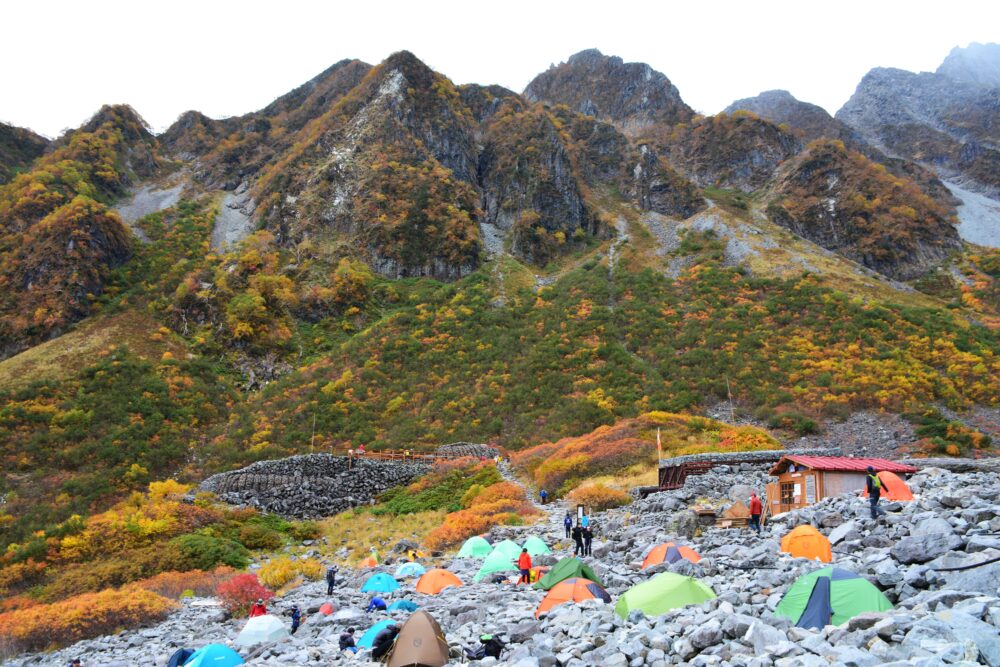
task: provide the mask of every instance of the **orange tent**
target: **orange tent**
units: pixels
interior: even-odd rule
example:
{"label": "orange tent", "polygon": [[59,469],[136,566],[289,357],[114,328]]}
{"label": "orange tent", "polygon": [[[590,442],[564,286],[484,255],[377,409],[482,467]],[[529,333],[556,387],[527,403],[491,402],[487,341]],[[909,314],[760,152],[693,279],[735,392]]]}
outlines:
{"label": "orange tent", "polygon": [[332,605],[328,602],[321,605],[319,609],[319,612],[325,615],[329,615],[333,613],[334,609]]}
{"label": "orange tent", "polygon": [[376,559],[370,556],[364,559],[359,563],[358,568],[370,568],[375,567],[379,564]]}
{"label": "orange tent", "polygon": [[673,563],[685,559],[693,563],[699,562],[702,558],[693,549],[687,546],[678,545],[672,542],[667,542],[656,546],[648,552],[642,564],[642,570],[664,562]]}
{"label": "orange tent", "polygon": [[832,551],[830,541],[811,525],[806,524],[796,527],[781,539],[781,551],[793,556],[817,560],[828,563],[832,561]]}
{"label": "orange tent", "polygon": [[445,588],[449,586],[462,586],[463,582],[458,577],[452,573],[443,569],[435,568],[428,571],[421,576],[417,582],[415,588],[416,592],[432,595],[437,595]]}
{"label": "orange tent", "polygon": [[550,570],[550,566],[533,566],[530,571],[530,580],[532,583],[537,581],[543,576]]}
{"label": "orange tent", "polygon": [[536,610],[536,618],[553,607],[568,602],[579,602],[590,599],[599,599],[606,603],[611,603],[611,598],[604,588],[589,579],[581,578],[570,578],[559,583],[551,588]]}
{"label": "orange tent", "polygon": [[[914,497],[911,491],[903,479],[893,472],[885,471],[881,471],[876,474],[882,485],[882,490],[880,498],[890,501],[913,501]],[[862,497],[868,497],[867,484],[862,493]]]}

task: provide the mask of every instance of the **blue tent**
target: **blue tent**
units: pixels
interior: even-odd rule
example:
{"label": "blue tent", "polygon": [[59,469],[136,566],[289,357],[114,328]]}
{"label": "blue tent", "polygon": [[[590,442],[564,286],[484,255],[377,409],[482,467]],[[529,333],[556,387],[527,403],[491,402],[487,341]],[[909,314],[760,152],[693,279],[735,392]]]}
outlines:
{"label": "blue tent", "polygon": [[394,575],[399,578],[401,577],[420,576],[426,572],[426,568],[419,563],[413,562],[409,562],[401,564]]}
{"label": "blue tent", "polygon": [[245,664],[243,658],[234,650],[226,646],[219,644],[210,644],[203,647],[190,656],[188,660],[183,663],[184,667],[230,667]]}
{"label": "blue tent", "polygon": [[394,611],[399,610],[407,612],[412,612],[418,610],[418,605],[408,600],[397,600],[387,607],[387,611]]}
{"label": "blue tent", "polygon": [[173,653],[167,663],[167,667],[180,667],[186,663],[191,656],[195,653],[195,649],[181,648]]}
{"label": "blue tent", "polygon": [[363,648],[368,649],[372,649],[376,635],[382,630],[396,623],[397,622],[391,619],[387,619],[377,623],[370,628],[357,640],[356,644],[359,649]]}
{"label": "blue tent", "polygon": [[377,573],[368,579],[361,588],[361,592],[376,592],[385,593],[394,591],[400,588],[399,583],[390,575],[386,573]]}

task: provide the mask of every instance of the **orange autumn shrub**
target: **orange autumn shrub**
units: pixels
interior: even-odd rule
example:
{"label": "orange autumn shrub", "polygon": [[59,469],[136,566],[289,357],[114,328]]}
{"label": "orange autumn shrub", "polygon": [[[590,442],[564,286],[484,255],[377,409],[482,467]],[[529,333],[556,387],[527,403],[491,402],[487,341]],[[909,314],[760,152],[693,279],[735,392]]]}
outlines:
{"label": "orange autumn shrub", "polygon": [[567,495],[569,502],[575,505],[583,505],[591,511],[601,511],[622,506],[631,502],[632,498],[627,492],[600,484],[587,484],[578,487]]}
{"label": "orange autumn shrub", "polygon": [[129,587],[85,594],[52,604],[41,604],[0,614],[0,638],[20,651],[31,651],[66,645],[85,639],[117,632],[122,629],[154,624],[164,618],[177,604],[151,591]]}
{"label": "orange autumn shrub", "polygon": [[425,539],[426,546],[434,550],[443,549],[454,546],[470,537],[487,531],[494,526],[520,524],[526,519],[536,516],[540,513],[526,498],[523,488],[509,482],[498,482],[487,487],[470,500],[468,508],[448,514],[441,526],[432,531]]}
{"label": "orange autumn shrub", "polygon": [[185,572],[169,571],[135,582],[134,586],[150,591],[171,599],[179,599],[186,591],[190,591],[197,596],[204,597],[213,596],[219,584],[230,579],[236,571],[232,568],[227,566],[220,566],[211,571],[193,570]]}
{"label": "orange autumn shrub", "polygon": [[499,500],[505,500],[522,501],[526,500],[523,488],[516,484],[509,482],[501,482],[489,486],[470,500],[469,507],[474,507],[495,502]]}
{"label": "orange autumn shrub", "polygon": [[24,590],[42,579],[46,571],[46,562],[37,562],[30,558],[24,562],[12,564],[0,570],[0,595],[5,596],[15,592]]}
{"label": "orange autumn shrub", "polygon": [[24,595],[18,595],[0,599],[0,613],[29,608],[41,604],[36,600]]}

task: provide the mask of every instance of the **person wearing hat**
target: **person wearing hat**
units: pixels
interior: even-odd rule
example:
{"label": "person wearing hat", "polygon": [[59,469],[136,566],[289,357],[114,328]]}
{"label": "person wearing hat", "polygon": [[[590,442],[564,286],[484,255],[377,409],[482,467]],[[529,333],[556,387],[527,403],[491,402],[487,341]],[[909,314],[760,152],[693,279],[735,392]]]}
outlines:
{"label": "person wearing hat", "polygon": [[867,466],[866,487],[869,496],[871,517],[872,519],[876,519],[881,514],[885,514],[884,510],[879,507],[879,503],[881,491],[881,480],[879,479],[872,466]]}
{"label": "person wearing hat", "polygon": [[263,599],[259,598],[252,606],[250,610],[249,617],[252,618],[258,616],[262,616],[267,614],[267,610]]}
{"label": "person wearing hat", "polygon": [[301,611],[297,605],[293,605],[291,611],[291,629],[290,633],[294,635],[298,629],[300,625],[301,621]]}

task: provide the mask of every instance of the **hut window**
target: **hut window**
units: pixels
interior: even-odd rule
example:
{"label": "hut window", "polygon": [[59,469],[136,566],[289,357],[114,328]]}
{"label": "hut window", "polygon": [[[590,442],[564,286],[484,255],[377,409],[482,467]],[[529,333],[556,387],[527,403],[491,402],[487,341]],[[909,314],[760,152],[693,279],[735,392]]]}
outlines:
{"label": "hut window", "polygon": [[794,504],[794,483],[782,483],[780,487],[780,501],[782,505],[789,505]]}

